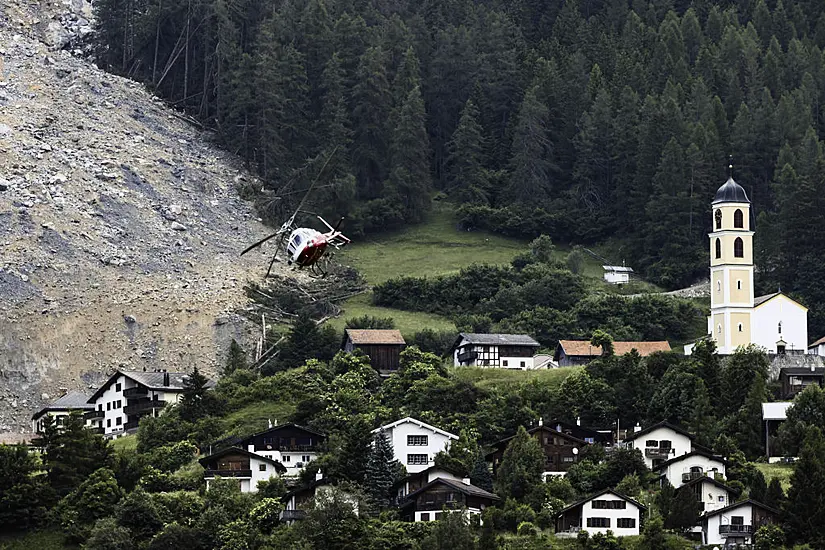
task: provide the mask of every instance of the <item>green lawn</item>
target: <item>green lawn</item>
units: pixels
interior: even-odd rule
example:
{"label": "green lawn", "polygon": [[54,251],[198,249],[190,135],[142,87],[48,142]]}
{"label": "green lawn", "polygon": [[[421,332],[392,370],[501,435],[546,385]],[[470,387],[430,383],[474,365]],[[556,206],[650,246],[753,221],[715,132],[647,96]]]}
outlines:
{"label": "green lawn", "polygon": [[437,330],[455,330],[455,325],[444,317],[438,315],[420,312],[413,312],[375,306],[371,304],[372,296],[371,292],[354,297],[343,304],[345,312],[338,318],[331,321],[332,326],[339,330],[343,329],[347,319],[368,315],[381,318],[392,317],[395,322],[395,326],[406,336],[410,336],[426,327]]}
{"label": "green lawn", "polygon": [[510,384],[520,384],[534,380],[550,387],[558,386],[567,376],[582,369],[582,367],[564,367],[555,369],[539,370],[527,370],[527,371],[493,368],[460,367],[455,367],[452,372],[459,378],[477,385],[482,388],[488,388],[495,387],[500,388]]}
{"label": "green lawn", "polygon": [[790,487],[790,478],[794,469],[793,465],[787,464],[781,464],[777,463],[773,464],[761,463],[753,463],[756,468],[763,474],[768,485],[773,477],[778,477],[784,490],[787,492]]}
{"label": "green lawn", "polygon": [[134,450],[137,445],[137,440],[136,435],[126,435],[113,440],[112,441],[112,445],[115,449],[117,451]]}
{"label": "green lawn", "polygon": [[272,396],[273,401],[264,401],[248,404],[243,408],[229,414],[223,419],[224,435],[235,434],[250,434],[259,432],[267,429],[269,421],[274,425],[282,423],[295,412],[295,403],[282,403],[281,398],[288,400],[289,396]]}

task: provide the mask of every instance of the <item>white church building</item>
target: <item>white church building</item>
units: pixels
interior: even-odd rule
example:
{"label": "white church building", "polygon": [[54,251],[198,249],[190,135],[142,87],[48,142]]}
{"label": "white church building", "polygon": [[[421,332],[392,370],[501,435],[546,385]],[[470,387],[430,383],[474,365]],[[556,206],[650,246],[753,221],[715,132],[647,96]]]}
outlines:
{"label": "white church building", "polygon": [[[750,202],[744,189],[730,177],[718,190],[712,203],[713,230],[710,234],[710,263],[711,311],[708,320],[708,335],[716,342],[718,354],[731,354],[738,348],[752,343],[766,349],[769,354],[805,353],[808,343],[807,320],[807,308],[779,292],[754,298],[753,232],[750,225]],[[685,347],[686,354],[691,354],[693,344]]]}

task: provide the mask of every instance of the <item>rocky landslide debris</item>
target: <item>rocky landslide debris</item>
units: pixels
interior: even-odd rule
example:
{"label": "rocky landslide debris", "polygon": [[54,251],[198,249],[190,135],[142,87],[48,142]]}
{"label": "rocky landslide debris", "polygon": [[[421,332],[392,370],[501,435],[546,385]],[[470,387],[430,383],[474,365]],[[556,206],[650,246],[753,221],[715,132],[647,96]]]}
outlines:
{"label": "rocky landslide debris", "polygon": [[0,4],[0,381],[0,432],[27,430],[30,416],[62,388],[90,391],[116,368],[215,369],[231,337],[243,340],[246,328],[242,318],[232,313],[247,304],[242,288],[248,280],[262,277],[268,249],[239,258],[238,252],[266,233],[248,204],[238,198],[234,181],[255,181],[236,160],[210,143],[210,136],[197,130],[135,83],[103,72],[71,51],[74,39],[89,31],[89,1],[47,2],[8,0]]}

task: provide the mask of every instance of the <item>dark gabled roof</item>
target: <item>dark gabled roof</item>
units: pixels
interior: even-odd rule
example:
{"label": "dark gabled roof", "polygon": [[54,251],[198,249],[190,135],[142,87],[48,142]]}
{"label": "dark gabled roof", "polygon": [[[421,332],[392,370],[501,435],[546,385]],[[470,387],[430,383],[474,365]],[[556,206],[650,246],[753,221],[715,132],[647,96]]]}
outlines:
{"label": "dark gabled roof", "polygon": [[[182,391],[184,388],[185,381],[190,375],[189,373],[173,372],[158,372],[126,371],[118,370],[97,390],[92,395],[88,400],[89,403],[94,403],[117,378],[122,375],[151,390],[170,391]],[[215,381],[208,380],[206,386],[209,388],[214,387]],[[164,379],[168,374],[169,384],[164,386]]]}
{"label": "dark gabled roof", "polygon": [[588,497],[573,503],[561,510],[556,515],[556,517],[570,510],[582,505],[603,495],[609,493],[625,500],[635,505],[641,509],[646,511],[646,507],[642,504],[635,500],[611,489],[605,489],[597,493]]}
{"label": "dark gabled roof", "polygon": [[[590,444],[583,440],[556,430],[547,425],[541,425],[527,430],[527,433],[531,435],[538,431],[546,431],[582,445],[588,445]],[[491,447],[497,448],[507,443],[515,437],[514,435],[492,443]],[[495,452],[489,453],[485,456],[491,456]]]}
{"label": "dark gabled roof", "polygon": [[778,291],[777,293],[773,293],[757,297],[754,298],[754,307],[755,307],[779,295]]}
{"label": "dark gabled roof", "polygon": [[534,339],[528,335],[524,334],[493,334],[471,333],[460,333],[453,347],[454,349],[464,339],[467,344],[490,345],[517,346],[540,347],[540,344]]}
{"label": "dark gabled roof", "polygon": [[763,509],[774,514],[779,515],[779,511],[773,508],[752,499],[749,499],[737,502],[728,506],[707,513],[702,516],[702,519],[723,513],[744,505],[749,504]]}
{"label": "dark gabled roof", "polygon": [[718,189],[712,202],[714,204],[725,202],[731,202],[750,203],[744,188],[734,181],[732,177],[728,177],[730,178]]}
{"label": "dark gabled roof", "polygon": [[825,367],[814,367],[814,369],[803,367],[784,367],[780,369],[779,376],[825,376]]}
{"label": "dark gabled roof", "polygon": [[419,494],[425,492],[430,488],[438,484],[444,484],[468,496],[473,496],[483,498],[487,498],[491,500],[500,500],[502,499],[498,496],[478,487],[458,481],[444,478],[437,478],[419,489],[407,495],[408,502],[403,505],[405,506],[411,504],[414,497]]}
{"label": "dark gabled roof", "polygon": [[739,494],[739,491],[724,484],[708,476],[704,476],[690,481],[683,484],[676,488],[676,491],[679,491],[686,487],[691,487],[700,483],[705,482],[709,482],[735,495]]}
{"label": "dark gabled roof", "polygon": [[228,447],[197,460],[205,469],[210,461],[230,453],[239,454],[274,465],[277,470],[285,472],[286,470],[282,463],[276,460],[268,458],[264,456],[253,453],[238,447]]}
{"label": "dark gabled roof", "polygon": [[719,455],[716,455],[703,449],[695,448],[689,452],[664,462],[653,468],[654,471],[659,471],[673,464],[695,455],[703,456],[710,459],[715,460],[723,464],[727,465],[727,460],[723,457]]}
{"label": "dark gabled roof", "polygon": [[92,410],[94,409],[94,404],[88,403],[88,396],[79,392],[70,392],[44,407],[32,416],[33,421],[50,411]]}
{"label": "dark gabled roof", "polygon": [[256,437],[258,437],[268,433],[280,431],[285,428],[294,428],[308,433],[317,436],[317,437],[326,439],[327,436],[324,434],[294,423],[288,423],[284,424],[281,424],[239,439],[236,444],[244,443]]}
{"label": "dark gabled roof", "polygon": [[284,494],[280,499],[284,502],[288,501],[292,496],[302,493],[310,491],[320,486],[336,483],[333,479],[324,477],[325,478],[314,480],[310,483],[306,485],[298,487]]}
{"label": "dark gabled roof", "polygon": [[650,426],[640,431],[627,436],[624,441],[631,441],[643,436],[658,428],[665,427],[673,430],[680,434],[684,435],[692,440],[694,436],[685,430],[666,421],[663,421]]}
{"label": "dark gabled roof", "polygon": [[422,477],[428,477],[428,473],[433,470],[440,470],[453,475],[458,478],[464,477],[456,470],[452,468],[438,465],[434,465],[415,473],[408,474],[404,477],[397,480],[393,485],[393,487],[401,485],[411,479]]}
{"label": "dark gabled roof", "polygon": [[579,430],[593,434],[597,436],[604,436],[605,432],[601,432],[595,429],[584,427],[574,423],[557,420],[553,420],[544,424],[552,428],[559,425],[570,428],[574,429]]}

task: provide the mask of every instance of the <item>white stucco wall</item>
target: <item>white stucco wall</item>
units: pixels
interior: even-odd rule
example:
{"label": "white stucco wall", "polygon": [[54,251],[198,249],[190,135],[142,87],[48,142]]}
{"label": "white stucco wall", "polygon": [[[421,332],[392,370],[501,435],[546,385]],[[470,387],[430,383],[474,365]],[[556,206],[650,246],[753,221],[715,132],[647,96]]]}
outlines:
{"label": "white stucco wall", "polygon": [[649,457],[645,456],[646,442],[650,440],[654,440],[658,441],[667,440],[671,441],[671,447],[673,450],[665,460],[669,460],[688,453],[692,450],[690,438],[684,435],[678,433],[667,427],[659,427],[647,434],[627,443],[628,445],[641,450],[644,459],[647,466],[652,469],[654,457]]}
{"label": "white stucco wall", "polygon": [[731,504],[730,496],[726,490],[712,483],[706,481],[702,483],[701,496],[702,496],[701,501],[704,505],[704,512],[711,512],[725,507]]}
{"label": "white stucco wall", "polygon": [[[273,465],[261,460],[250,457],[251,478],[224,478],[227,479],[234,479],[240,482],[240,489],[242,493],[257,492],[257,485],[259,481],[263,481],[278,476]],[[209,490],[211,481],[215,478],[206,478],[207,491]],[[262,465],[265,470],[260,470]]]}
{"label": "white stucco wall", "polygon": [[615,284],[619,284],[628,283],[630,279],[629,273],[625,272],[616,272],[608,271],[604,273],[604,280],[609,283]]}
{"label": "white stucco wall", "polygon": [[[395,458],[406,467],[408,473],[418,473],[433,465],[435,455],[440,451],[448,449],[451,438],[410,421],[385,429],[393,447]],[[427,436],[427,445],[417,445],[411,446],[407,444],[407,436],[423,435]],[[427,454],[427,461],[423,464],[408,464],[408,454]]]}
{"label": "white stucco wall", "polygon": [[[422,518],[422,514],[428,514],[429,519],[427,521],[436,521],[435,515],[436,513],[441,514],[446,512],[438,510],[432,511],[422,511],[424,512],[416,511],[414,514],[414,521],[416,522],[425,521]],[[465,508],[465,517],[468,517],[472,515],[477,515],[481,514],[481,510],[477,508]],[[457,513],[455,512],[448,512],[451,513]]]}
{"label": "white stucco wall", "polygon": [[715,468],[717,472],[725,476],[726,472],[724,463],[718,460],[699,455],[692,455],[682,460],[669,465],[662,471],[670,483],[675,487],[683,486],[682,474],[690,473],[692,467],[701,467],[702,471],[707,473],[708,477],[714,477],[712,470]]}
{"label": "white stucco wall", "polygon": [[[615,495],[609,493],[599,496],[595,500],[620,501],[625,502],[625,509],[593,509],[593,500],[587,502],[582,505],[581,529],[587,531],[592,535],[596,533],[605,533],[609,530],[613,532],[617,537],[626,536],[639,535],[640,531],[641,513],[641,509],[633,503],[626,501]],[[588,518],[605,518],[609,519],[609,526],[603,527],[588,527]],[[618,520],[621,518],[631,518],[635,520],[635,527],[631,528],[618,528]]]}
{"label": "white stucco wall", "polygon": [[[745,503],[722,514],[717,514],[706,519],[705,537],[706,537],[705,543],[709,545],[723,545],[730,537],[722,536],[719,531],[720,525],[727,525],[731,524],[731,517],[736,516],[743,516],[744,525],[751,525],[753,514],[752,505]],[[748,544],[752,543],[751,534],[736,534],[735,537],[746,537],[745,543]]]}
{"label": "white stucco wall", "polygon": [[[752,318],[752,342],[767,349],[769,353],[776,353],[776,342],[781,339],[786,342],[786,350],[807,350],[808,341],[807,320],[807,311],[802,307],[784,296],[779,295],[755,308]],[[778,331],[778,322],[782,322],[782,333]]]}
{"label": "white stucco wall", "polygon": [[[502,368],[522,370],[529,370],[535,367],[534,357],[505,357],[499,357],[499,365],[480,365],[477,360],[470,363],[468,366],[477,366],[485,368]],[[461,351],[472,348],[478,350],[489,348],[490,352],[498,352],[498,346],[469,346],[461,348],[465,341],[463,340],[453,352],[454,366],[462,366],[457,357]]]}
{"label": "white stucco wall", "polygon": [[[138,384],[124,375],[119,375],[95,402],[96,409],[103,411],[102,427],[104,428],[104,436],[116,437],[121,434],[128,419],[123,409],[127,406],[127,401],[122,392],[127,389],[138,386]],[[180,391],[158,391],[148,390],[147,396],[151,401],[156,395],[158,400],[166,402],[166,406],[170,406],[179,402],[182,395]],[[88,424],[94,427],[101,420],[97,420]],[[117,392],[117,384],[121,384],[121,389]],[[119,418],[122,424],[116,423]]]}
{"label": "white stucco wall", "polygon": [[283,475],[290,477],[299,475],[303,468],[309,463],[317,459],[317,453],[309,451],[286,451],[282,452],[277,450],[260,450],[256,451],[254,444],[250,444],[247,448],[249,452],[274,460],[281,462],[288,471]]}
{"label": "white stucco wall", "polygon": [[808,354],[821,356],[825,356],[825,343],[812,347],[808,349]]}

